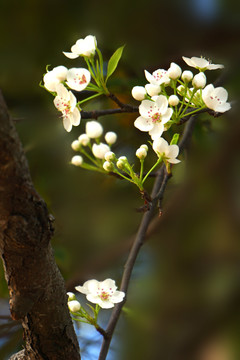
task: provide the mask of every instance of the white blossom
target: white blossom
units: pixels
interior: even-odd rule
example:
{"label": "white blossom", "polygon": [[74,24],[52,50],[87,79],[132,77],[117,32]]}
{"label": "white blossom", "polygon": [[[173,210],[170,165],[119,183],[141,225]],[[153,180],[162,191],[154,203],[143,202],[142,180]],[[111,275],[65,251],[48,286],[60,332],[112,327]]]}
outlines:
{"label": "white blossom", "polygon": [[89,35],[84,38],[86,39],[79,39],[71,48],[71,52],[63,52],[63,54],[67,57],[71,59],[74,59],[78,57],[79,56],[85,56],[90,57],[94,55],[96,50],[97,45],[97,41],[95,36]]}
{"label": "white blossom", "polygon": [[76,299],[76,298],[75,294],[71,292],[67,292],[68,298],[68,302]]}
{"label": "white blossom", "polygon": [[179,104],[179,100],[178,96],[174,95],[170,95],[168,100],[169,104],[169,105],[173,106],[177,106]]}
{"label": "white blossom", "polygon": [[149,83],[155,85],[159,85],[163,84],[167,85],[170,83],[170,79],[167,74],[167,71],[163,69],[159,69],[150,74],[146,69],[145,72],[145,76]]}
{"label": "white blossom", "polygon": [[136,86],[132,88],[132,95],[135,100],[140,101],[144,100],[146,95],[146,89],[142,86]]}
{"label": "white blossom", "polygon": [[200,72],[194,76],[192,82],[192,86],[193,84],[194,88],[198,89],[206,87],[205,86],[207,81],[206,76],[203,72]]}
{"label": "white blossom", "polygon": [[188,82],[192,80],[193,78],[193,73],[191,71],[187,70],[183,71],[183,72],[181,77],[184,82]]}
{"label": "white blossom", "polygon": [[188,65],[197,69],[201,71],[210,70],[212,70],[224,68],[224,65],[216,64],[212,64],[211,61],[209,61],[202,57],[190,57],[192,58],[185,57],[183,56],[182,58],[187,64]]}
{"label": "white blossom", "polygon": [[202,98],[204,102],[208,108],[213,110],[216,112],[220,112],[222,113],[229,110],[231,107],[230,103],[227,102],[228,97],[228,93],[226,89],[222,87],[220,87],[214,88],[213,84],[208,84],[202,91]]}
{"label": "white blossom", "polygon": [[70,132],[72,128],[72,125],[77,126],[79,125],[81,118],[80,112],[76,106],[77,101],[75,97],[72,92],[67,90],[64,86],[63,84],[57,84],[56,89],[57,95],[53,101],[55,106],[58,110],[62,112],[63,120],[63,125],[66,131]]}
{"label": "white blossom", "polygon": [[79,91],[81,91],[85,89],[89,83],[91,79],[91,75],[90,73],[87,69],[83,68],[72,68],[68,70],[67,75],[67,80],[66,84],[72,89]]}
{"label": "white blossom", "polygon": [[145,144],[143,144],[139,147],[142,148],[144,148],[147,152],[148,150],[148,146]]}
{"label": "white blossom", "polygon": [[116,160],[116,156],[115,153],[111,152],[113,151],[108,151],[105,155],[105,157],[104,157],[106,161],[111,162],[111,161],[115,161]]}
{"label": "white blossom", "polygon": [[74,140],[71,145],[71,146],[74,151],[78,151],[81,144],[80,144],[79,140]]}
{"label": "white blossom", "polygon": [[56,67],[46,73],[43,78],[45,88],[50,91],[52,92],[56,92],[56,86],[66,79],[67,74],[68,70],[65,66],[59,66],[57,67]]}
{"label": "white blossom", "polygon": [[117,140],[117,134],[115,132],[109,131],[111,132],[107,132],[105,135],[105,139],[108,145],[110,145],[114,144]]}
{"label": "white blossom", "polygon": [[181,76],[182,70],[180,66],[173,62],[170,65],[170,67],[167,72],[168,77],[173,80],[175,80],[179,78]]}
{"label": "white blossom", "polygon": [[78,140],[80,144],[80,145],[85,146],[86,146],[90,143],[90,139],[88,135],[86,134],[81,134],[78,138]]}
{"label": "white blossom", "polygon": [[145,159],[147,155],[147,150],[145,148],[141,147],[139,148],[138,148],[136,152],[136,156],[140,159]]}
{"label": "white blossom", "polygon": [[139,111],[141,116],[136,119],[134,123],[135,127],[142,131],[148,131],[150,135],[153,140],[158,137],[163,133],[164,129],[164,124],[168,122],[172,116],[173,110],[170,108],[168,108],[168,102],[167,97],[162,95],[154,97],[153,98],[154,101],[147,100],[143,100],[139,107]]}
{"label": "white blossom", "polygon": [[115,281],[111,279],[107,279],[101,282],[98,281],[93,279],[94,280],[89,280],[84,283],[83,286],[78,286],[77,285],[76,290],[86,295],[87,300],[95,304],[98,304],[101,308],[105,308],[106,309],[114,307],[114,304],[117,303],[122,302],[125,296],[125,293],[117,290],[117,286],[115,285]]}
{"label": "white blossom", "polygon": [[73,300],[68,302],[68,307],[71,312],[75,313],[79,311],[81,307],[81,305],[77,300]]}
{"label": "white blossom", "polygon": [[76,166],[81,166],[83,162],[83,160],[82,156],[78,155],[74,156],[71,160],[71,163]]}
{"label": "white blossom", "polygon": [[180,162],[180,160],[176,159],[179,153],[179,147],[176,145],[169,145],[167,141],[164,139],[160,137],[156,139],[155,139],[152,146],[154,151],[155,151],[160,158],[161,156],[164,162],[164,160],[167,161],[169,163],[176,164]]}
{"label": "white blossom", "polygon": [[85,128],[86,133],[89,138],[98,138],[102,135],[103,131],[103,129],[102,125],[98,122],[93,120],[94,121],[88,121],[86,124],[86,130]]}
{"label": "white blossom", "polygon": [[92,151],[95,157],[100,159],[104,159],[105,158],[105,154],[110,151],[110,149],[108,145],[103,143],[98,144],[94,143],[96,144],[93,144]]}
{"label": "white blossom", "polygon": [[153,96],[159,95],[159,94],[161,91],[160,85],[146,84],[145,86],[146,92],[147,90],[148,95],[152,97]]}
{"label": "white blossom", "polygon": [[114,170],[114,166],[112,162],[106,161],[103,163],[103,169],[108,172],[113,171]]}

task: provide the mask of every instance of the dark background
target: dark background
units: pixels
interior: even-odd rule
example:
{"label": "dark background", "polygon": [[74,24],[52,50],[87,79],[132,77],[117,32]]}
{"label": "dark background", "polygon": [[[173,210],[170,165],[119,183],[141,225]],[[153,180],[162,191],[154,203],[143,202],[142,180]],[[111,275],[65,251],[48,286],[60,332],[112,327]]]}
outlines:
{"label": "dark background", "polygon": [[[101,280],[110,276],[119,282],[128,247],[142,217],[134,209],[142,204],[137,192],[132,186],[106,176],[87,172],[69,165],[73,152],[69,146],[84,130],[84,121],[69,134],[64,131],[57,112],[52,103],[52,96],[38,86],[47,64],[53,66],[64,65],[68,67],[79,66],[79,60],[68,60],[61,51],[69,51],[76,40],[90,34],[95,35],[106,61],[117,47],[126,44],[122,61],[110,83],[110,89],[120,96],[121,100],[135,104],[130,95],[131,86],[145,84],[143,70],[147,69],[152,72],[158,68],[168,68],[172,60],[185,68],[181,56],[204,56],[216,63],[225,64],[225,70],[206,73],[210,83],[218,78],[228,90],[230,100],[237,101],[240,76],[239,66],[240,10],[239,2],[231,0],[111,1],[22,1],[0,0],[0,85],[21,137],[29,163],[34,184],[56,219],[55,224],[56,229],[53,245],[57,262],[69,289],[92,277]],[[239,359],[240,311],[239,261],[240,257],[239,231],[240,195],[239,185],[240,175],[240,127],[237,102],[231,111],[214,120],[205,114],[197,124],[190,153],[185,153],[182,163],[176,167],[164,199],[165,215],[153,225],[152,235],[139,256],[130,288],[127,307],[117,332],[111,359],[232,360]],[[149,139],[132,126],[136,115],[101,118],[105,129],[117,131],[119,138],[116,150],[119,155],[128,155],[133,161],[136,148]],[[21,347],[21,334],[12,323],[4,320],[0,326],[0,359],[7,359],[9,354]],[[96,359],[100,340],[89,326],[80,330],[80,345],[84,348],[83,359]],[[0,314],[8,315],[8,294],[2,270],[0,276]],[[111,103],[97,100],[84,108],[110,107]],[[109,312],[103,311],[103,325]]]}

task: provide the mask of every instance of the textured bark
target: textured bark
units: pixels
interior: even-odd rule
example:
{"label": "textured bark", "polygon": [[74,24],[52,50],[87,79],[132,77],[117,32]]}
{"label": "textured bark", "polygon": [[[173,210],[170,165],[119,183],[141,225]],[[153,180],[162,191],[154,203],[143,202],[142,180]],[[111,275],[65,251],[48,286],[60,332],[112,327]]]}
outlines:
{"label": "textured bark", "polygon": [[52,222],[45,203],[36,192],[32,183],[26,158],[14,126],[8,113],[2,96],[0,93],[0,250],[3,261],[10,297],[10,307],[12,318],[16,320],[21,320],[24,331],[25,349],[10,358],[15,360],[26,359],[52,359],[56,360],[67,359],[80,359],[79,347],[67,306],[67,297],[64,282],[55,262],[50,242],[53,231]]}

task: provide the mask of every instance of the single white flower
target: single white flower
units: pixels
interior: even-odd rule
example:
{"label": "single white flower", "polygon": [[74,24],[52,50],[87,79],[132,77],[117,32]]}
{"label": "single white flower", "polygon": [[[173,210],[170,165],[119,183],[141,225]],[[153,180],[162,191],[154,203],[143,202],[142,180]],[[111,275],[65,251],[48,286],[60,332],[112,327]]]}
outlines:
{"label": "single white flower", "polygon": [[73,300],[68,302],[68,307],[71,312],[75,313],[79,311],[81,307],[81,305],[77,300]]}
{"label": "single white flower", "polygon": [[76,106],[76,102],[77,104],[76,98],[71,91],[68,91],[63,84],[58,84],[56,87],[57,96],[54,99],[54,104],[57,109],[62,112],[63,120],[63,125],[66,131],[70,132],[72,128],[72,124],[73,126],[77,126],[80,124],[81,116],[81,115],[77,107]]}
{"label": "single white flower", "polygon": [[105,135],[105,139],[108,145],[110,145],[114,144],[117,140],[117,134],[115,132],[109,131],[111,132],[107,132]]}
{"label": "single white flower", "polygon": [[175,80],[179,78],[181,76],[182,70],[180,66],[173,62],[170,65],[170,67],[167,72],[168,77],[173,80]]}
{"label": "single white flower", "polygon": [[212,64],[211,61],[209,61],[202,57],[190,57],[192,58],[185,57],[183,56],[182,58],[187,64],[188,65],[197,69],[201,71],[210,70],[212,70],[224,68],[224,65],[216,64]]}
{"label": "single white flower", "polygon": [[95,304],[98,304],[101,308],[105,308],[106,309],[114,307],[114,304],[117,303],[122,302],[125,296],[125,293],[117,290],[117,286],[115,285],[115,281],[111,279],[107,279],[101,282],[98,281],[93,279],[94,280],[89,280],[84,283],[83,286],[78,286],[77,285],[76,290],[86,295],[87,300]]}
{"label": "single white flower", "polygon": [[143,147],[141,147],[137,149],[136,152],[136,156],[140,159],[145,159],[147,155],[147,150]]}
{"label": "single white flower", "polygon": [[194,76],[192,82],[192,86],[193,84],[194,88],[199,89],[201,88],[202,90],[205,86],[207,81],[206,76],[203,72],[200,72]]}
{"label": "single white flower", "polygon": [[83,160],[82,156],[78,155],[74,156],[71,160],[71,163],[76,166],[81,166],[83,162]]}
{"label": "single white flower", "polygon": [[173,110],[170,108],[168,108],[168,101],[166,97],[162,95],[154,97],[153,98],[154,101],[147,100],[143,100],[139,107],[139,111],[141,116],[136,119],[134,123],[135,127],[142,131],[148,131],[150,135],[153,140],[158,137],[163,133],[164,129],[164,124],[168,122],[172,116]]}
{"label": "single white flower", "polygon": [[85,89],[89,83],[91,79],[91,75],[90,73],[87,69],[83,68],[72,68],[68,70],[67,75],[67,80],[66,84],[72,89],[79,91],[81,91]]}
{"label": "single white flower", "polygon": [[65,66],[59,66],[57,67],[56,67],[46,73],[43,78],[45,88],[50,91],[52,92],[56,92],[56,86],[66,79],[67,74],[68,70]]}
{"label": "single white flower", "polygon": [[89,121],[86,123],[86,127],[85,129],[86,133],[89,138],[98,138],[102,135],[103,131],[103,129],[102,125],[98,122],[93,120],[94,121]]}
{"label": "single white flower", "polygon": [[63,52],[63,54],[67,57],[71,59],[74,59],[80,56],[85,56],[90,57],[94,55],[96,50],[97,45],[97,41],[95,36],[89,35],[84,38],[86,39],[79,39],[71,48],[71,52]]}
{"label": "single white flower", "polygon": [[80,144],[81,145],[86,146],[90,143],[90,139],[88,135],[86,134],[81,134],[78,138],[78,140]]}
{"label": "single white flower", "polygon": [[161,91],[160,85],[146,84],[145,86],[146,92],[147,90],[148,95],[152,97],[153,96],[159,95],[159,94]]}
{"label": "single white flower", "polygon": [[204,102],[208,108],[213,110],[216,112],[220,112],[222,113],[229,110],[231,107],[230,103],[227,102],[228,97],[228,93],[226,89],[222,87],[220,87],[214,88],[213,84],[208,84],[202,91],[202,98]]}
{"label": "single white flower", "polygon": [[155,151],[160,158],[161,156],[164,162],[164,160],[167,161],[169,163],[176,164],[180,162],[180,160],[176,159],[179,153],[179,147],[176,145],[169,145],[167,141],[164,139],[160,137],[160,138],[155,139],[152,146],[154,151]]}
{"label": "single white flower", "polygon": [[169,104],[169,105],[173,106],[177,106],[179,104],[179,100],[178,96],[174,95],[170,95],[168,100]]}
{"label": "single white flower", "polygon": [[81,144],[80,144],[79,140],[74,140],[71,145],[71,146],[74,151],[78,151],[80,147]]}
{"label": "single white flower", "polygon": [[187,70],[186,70],[182,73],[181,77],[184,82],[188,82],[192,80],[193,78],[193,73],[191,71]]}
{"label": "single white flower", "polygon": [[98,144],[94,143],[96,144],[93,144],[92,151],[93,154],[96,158],[103,159],[105,158],[105,154],[110,151],[110,149],[108,145],[103,143]]}
{"label": "single white flower", "polygon": [[166,70],[162,69],[158,69],[151,74],[146,70],[145,71],[145,76],[149,83],[155,85],[159,85],[163,84],[168,85],[170,82],[170,78],[169,78]]}
{"label": "single white flower", "polygon": [[141,101],[145,99],[146,93],[146,89],[142,86],[136,86],[132,88],[132,92],[131,92],[134,99],[138,101]]}

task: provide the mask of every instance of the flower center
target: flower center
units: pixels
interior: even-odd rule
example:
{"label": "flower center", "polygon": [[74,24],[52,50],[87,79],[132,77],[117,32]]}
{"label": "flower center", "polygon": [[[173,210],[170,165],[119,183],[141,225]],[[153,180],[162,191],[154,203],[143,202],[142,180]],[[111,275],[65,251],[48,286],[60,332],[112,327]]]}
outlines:
{"label": "flower center", "polygon": [[77,76],[77,78],[74,78],[74,81],[79,83],[81,85],[87,83],[87,80],[85,75],[79,76],[81,75],[76,74]]}
{"label": "flower center", "polygon": [[153,123],[161,122],[161,113],[155,112],[157,113],[153,114],[151,118],[152,118]]}
{"label": "flower center", "polygon": [[105,301],[108,300],[108,299],[110,295],[106,292],[104,291],[103,290],[99,296],[101,299],[101,300]]}
{"label": "flower center", "polygon": [[210,97],[212,100],[216,100],[220,105],[222,103],[220,97],[219,99],[216,95],[215,97],[211,96]]}

